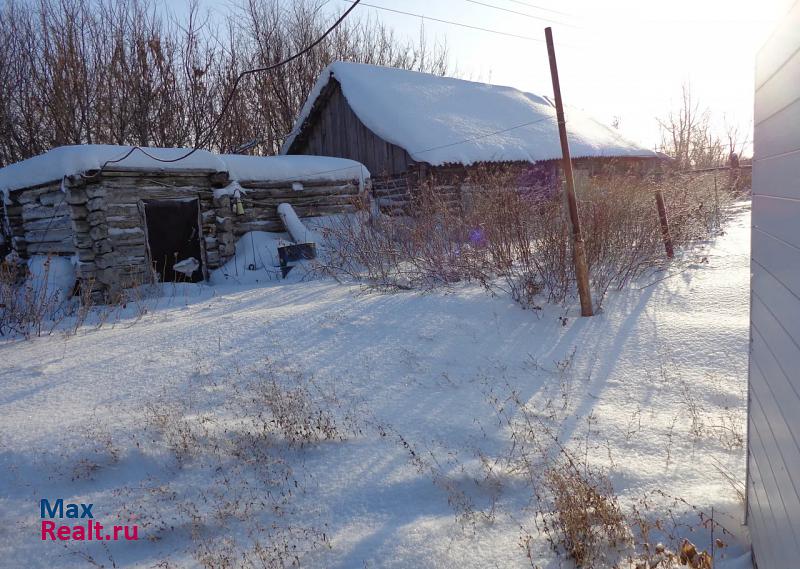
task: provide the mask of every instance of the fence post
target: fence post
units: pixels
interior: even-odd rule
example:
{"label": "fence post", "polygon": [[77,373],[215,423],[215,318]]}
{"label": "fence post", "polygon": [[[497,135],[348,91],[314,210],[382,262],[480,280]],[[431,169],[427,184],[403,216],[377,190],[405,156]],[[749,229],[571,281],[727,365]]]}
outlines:
{"label": "fence post", "polygon": [[568,206],[572,226],[573,242],[573,251],[576,279],[580,300],[582,316],[593,316],[593,308],[590,290],[588,269],[577,206],[569,147],[566,130],[553,38],[551,27],[546,27],[545,32],[551,75],[553,86],[560,140],[563,159],[563,167],[566,183]]}
{"label": "fence post", "polygon": [[660,188],[656,188],[655,193],[657,208],[660,221],[662,235],[667,257],[671,260],[674,256],[674,251],[669,226],[668,217],[662,191]]}

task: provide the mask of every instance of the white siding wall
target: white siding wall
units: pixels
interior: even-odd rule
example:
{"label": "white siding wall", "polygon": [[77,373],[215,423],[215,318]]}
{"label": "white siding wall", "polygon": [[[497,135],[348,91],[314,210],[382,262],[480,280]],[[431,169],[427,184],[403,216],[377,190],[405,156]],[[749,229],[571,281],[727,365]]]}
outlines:
{"label": "white siding wall", "polygon": [[755,559],[760,569],[795,569],[800,567],[800,1],[797,1],[758,55],[756,67],[755,122],[754,142],[751,313],[750,402],[748,441],[748,522],[751,532]]}

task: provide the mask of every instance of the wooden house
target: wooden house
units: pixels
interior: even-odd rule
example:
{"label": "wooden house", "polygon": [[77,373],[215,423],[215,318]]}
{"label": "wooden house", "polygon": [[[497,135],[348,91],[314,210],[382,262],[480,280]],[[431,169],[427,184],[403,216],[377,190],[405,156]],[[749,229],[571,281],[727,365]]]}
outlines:
{"label": "wooden house", "polygon": [[289,202],[301,218],[352,211],[354,199],[367,188],[370,173],[360,164],[349,160],[304,156],[255,157],[235,155],[216,155],[201,149],[185,159],[174,162],[161,162],[185,155],[188,150],[147,148],[135,151],[123,160],[131,147],[86,145],[56,148],[44,154],[0,169],[0,189],[3,193],[3,231],[7,244],[24,260],[40,254],[74,257],[79,285],[90,288],[93,295],[107,298],[125,287],[156,281],[200,281],[234,255],[237,238],[250,231],[284,231],[276,206]]}
{"label": "wooden house", "polygon": [[[518,173],[520,186],[538,185],[553,190],[560,186],[560,148],[555,108],[548,98],[510,88],[379,66],[337,62],[325,69],[315,85],[282,149],[282,154],[303,154],[350,158],[363,163],[372,173],[373,193],[384,211],[405,210],[415,190],[423,183],[431,184],[439,191],[459,194],[470,185],[470,176],[478,170],[501,168]],[[661,156],[626,139],[616,130],[601,123],[577,109],[567,109],[567,127],[577,177],[586,176],[607,168],[640,170],[651,168],[662,160]]]}

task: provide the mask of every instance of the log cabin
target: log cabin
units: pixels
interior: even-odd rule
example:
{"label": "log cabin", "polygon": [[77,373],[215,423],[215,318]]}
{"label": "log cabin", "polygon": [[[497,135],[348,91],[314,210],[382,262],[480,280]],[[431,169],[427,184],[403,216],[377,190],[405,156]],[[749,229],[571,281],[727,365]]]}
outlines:
{"label": "log cabin", "polygon": [[[407,212],[414,192],[424,183],[434,186],[436,191],[458,194],[471,187],[470,180],[475,173],[500,168],[518,173],[519,186],[540,186],[553,193],[560,187],[560,148],[555,108],[549,98],[511,88],[374,65],[337,62],[327,67],[319,77],[282,148],[282,153],[290,155],[315,155],[348,158],[362,162],[372,174],[372,191],[383,212]],[[639,145],[578,109],[566,108],[566,117],[570,145],[577,179],[611,169],[640,172],[652,169],[663,162],[664,156]]]}
{"label": "log cabin", "polygon": [[276,207],[288,202],[301,218],[349,212],[369,185],[369,172],[362,165],[350,160],[305,156],[283,156],[263,157],[213,154],[201,149],[182,160],[168,162],[189,153],[185,148],[137,148],[102,145],[82,145],[55,148],[46,153],[0,169],[0,190],[3,194],[3,232],[5,242],[22,261],[37,256],[59,256],[74,259],[78,287],[88,287],[93,298],[107,301],[127,287],[158,281],[203,281],[210,270],[220,267],[235,254],[235,242],[249,231],[284,232]]}

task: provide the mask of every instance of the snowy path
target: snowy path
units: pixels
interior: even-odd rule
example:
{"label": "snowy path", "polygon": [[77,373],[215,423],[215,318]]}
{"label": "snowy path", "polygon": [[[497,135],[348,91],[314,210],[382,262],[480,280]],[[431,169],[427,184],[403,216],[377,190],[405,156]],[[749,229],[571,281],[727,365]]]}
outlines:
{"label": "snowy path", "polygon": [[[219,290],[217,295],[158,310],[134,325],[90,331],[68,339],[56,336],[0,346],[0,539],[0,558],[11,567],[85,566],[59,544],[38,540],[38,500],[48,496],[95,503],[95,510],[106,518],[118,513],[124,500],[117,490],[168,471],[170,466],[126,448],[119,463],[99,470],[89,480],[70,480],[74,463],[86,454],[88,428],[99,423],[118,441],[141,428],[143,405],[153,400],[195,398],[206,409],[218,404],[208,386],[229,376],[253,373],[269,361],[303,375],[370,423],[389,427],[419,449],[434,449],[445,473],[454,477],[476,463],[475,448],[490,454],[500,452],[508,440],[487,400],[486,390],[512,387],[534,406],[555,399],[564,410],[563,435],[574,440],[592,439],[592,463],[609,468],[623,503],[656,488],[732,517],[725,525],[736,531],[743,505],[720,469],[743,481],[748,329],[749,251],[749,210],[739,214],[707,253],[707,261],[650,286],[609,295],[602,313],[593,319],[576,318],[573,309],[562,326],[563,308],[549,307],[537,314],[475,288],[461,288],[449,294],[367,294],[326,280],[262,288]],[[461,528],[441,488],[414,468],[404,447],[365,428],[364,434],[346,442],[322,444],[301,456],[304,488],[295,505],[310,524],[325,528],[333,546],[303,564],[324,567],[531,567],[519,543],[518,507],[526,501],[525,488],[503,487],[498,503],[516,516],[499,514],[494,523]],[[114,543],[109,546],[120,566],[150,567],[165,558],[182,567],[193,563],[188,543],[167,539],[158,542]],[[536,550],[544,567],[551,556],[543,541]],[[718,563],[718,567],[748,567],[744,560]],[[566,374],[553,373],[559,362],[571,361]],[[732,546],[729,555],[741,556],[741,546]]]}

